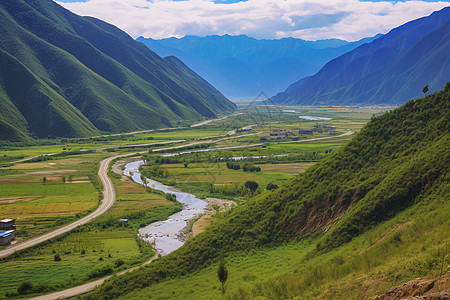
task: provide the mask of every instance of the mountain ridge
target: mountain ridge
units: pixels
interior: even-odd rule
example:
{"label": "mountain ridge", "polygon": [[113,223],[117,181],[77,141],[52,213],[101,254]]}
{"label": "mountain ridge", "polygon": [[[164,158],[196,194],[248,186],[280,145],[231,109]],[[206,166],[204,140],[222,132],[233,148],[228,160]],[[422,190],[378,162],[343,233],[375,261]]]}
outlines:
{"label": "mountain ridge", "polygon": [[[45,122],[40,127],[27,116],[25,129],[14,121],[20,119],[16,114],[29,115],[31,111],[36,114],[44,116],[39,109],[33,110],[34,90],[29,89],[26,96],[12,93],[8,86],[0,86],[3,92],[0,105],[9,106],[22,102],[21,108],[15,111],[15,118],[11,114],[13,110],[9,109],[10,114],[0,114],[1,123],[17,126],[23,134],[16,136],[1,135],[0,139],[20,140],[25,135],[39,138],[54,137],[76,137],[89,136],[103,132],[122,132],[171,126],[171,122],[182,120],[196,120],[206,117],[211,117],[234,110],[235,106],[212,86],[181,63],[162,58],[118,28],[95,18],[77,16],[49,0],[8,0],[0,2],[0,29],[3,38],[0,42],[0,49],[20,62],[25,68],[17,71],[31,74],[40,79],[37,85],[44,85],[50,99],[60,107],[66,107],[66,113],[59,115],[64,121],[68,130],[60,130]],[[6,78],[13,75],[3,67],[0,76]],[[74,121],[82,115],[83,122]],[[76,113],[70,118],[70,110]],[[16,76],[19,85],[21,76]]]}
{"label": "mountain ridge", "polygon": [[234,98],[253,98],[262,91],[268,94],[273,94],[287,87],[288,83],[313,73],[329,60],[375,38],[367,38],[354,42],[348,42],[336,39],[312,41],[290,38],[286,38],[275,40],[257,39],[243,35],[236,36],[226,35],[221,36],[213,35],[202,37],[188,35],[182,38],[170,38],[159,40],[141,37],[137,39],[161,56],[175,55],[190,67],[209,81],[227,96]]}
{"label": "mountain ridge", "polygon": [[[450,63],[442,53],[450,51],[450,44],[446,43],[448,39],[447,29],[450,19],[450,6],[425,17],[415,20],[393,29],[385,35],[367,44],[361,46],[327,63],[319,72],[312,76],[304,78],[288,87],[285,91],[273,96],[271,101],[281,104],[324,105],[360,105],[383,104],[396,105],[404,103],[407,99],[418,98],[421,94],[422,87],[429,85],[431,92],[442,89],[448,80],[444,73],[450,72]],[[429,49],[431,45],[439,44],[440,47]],[[426,60],[430,62],[428,66],[422,62]],[[424,51],[428,48],[429,52]]]}

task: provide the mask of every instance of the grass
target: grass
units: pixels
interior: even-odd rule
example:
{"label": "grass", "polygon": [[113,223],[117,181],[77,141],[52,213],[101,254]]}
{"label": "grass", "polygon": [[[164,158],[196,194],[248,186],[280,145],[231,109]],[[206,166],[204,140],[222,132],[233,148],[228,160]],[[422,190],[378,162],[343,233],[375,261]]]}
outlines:
{"label": "grass", "polygon": [[130,145],[149,144],[156,144],[162,142],[181,140],[191,140],[213,136],[223,135],[228,132],[222,128],[217,128],[177,129],[175,128],[167,131],[157,131],[149,133],[140,133],[132,135],[115,136],[89,139],[66,139],[50,140],[51,145],[22,146],[1,146],[0,149],[1,150],[0,163],[6,163],[29,157],[40,155],[45,155],[57,153],[62,153],[66,151],[87,150]]}
{"label": "grass", "polygon": [[[444,205],[446,199],[435,199],[428,203],[415,206],[401,213],[395,218],[380,224],[347,244],[325,254],[317,256],[311,256],[319,236],[312,236],[273,248],[257,249],[244,253],[234,253],[225,260],[229,271],[225,299],[365,299],[380,293],[393,286],[417,277],[432,278],[439,276],[442,262],[446,266],[450,261],[450,240],[448,233],[450,214],[450,205]],[[220,283],[217,277],[217,265],[215,264],[196,273],[163,281],[148,288],[131,293],[120,299],[133,299],[150,297],[154,299],[213,299],[220,298]],[[388,235],[394,228],[399,228]]]}
{"label": "grass", "polygon": [[[0,262],[5,271],[0,276],[0,297],[9,292],[12,297],[21,282],[27,280],[37,285],[43,285],[46,291],[61,289],[85,282],[94,272],[112,266],[113,272],[141,263],[152,255],[149,245],[136,240],[136,228],[172,214],[178,208],[161,195],[149,193],[145,188],[117,175],[111,175],[117,194],[117,200],[112,209],[101,217],[80,229],[48,243],[20,253],[14,258]],[[29,236],[72,220],[92,210],[98,202],[98,183],[95,179],[99,161],[110,154],[101,152],[73,156],[32,163],[22,163],[0,169],[0,186],[2,197],[0,201],[10,198],[16,202],[2,205],[2,209],[8,207],[8,214],[17,213],[18,236],[22,227]],[[230,170],[222,163],[209,163],[190,163],[186,169],[182,164],[163,165],[172,177],[164,180],[196,195],[222,197],[223,195],[207,193],[209,183],[220,185],[256,180],[263,189],[268,182],[280,184],[295,174],[303,171],[313,163],[308,163],[258,164],[263,171],[256,173]],[[146,133],[107,139],[76,141],[55,141],[55,145],[16,147],[2,147],[2,161],[11,161],[23,157],[72,150],[186,139],[196,139],[225,134],[231,128],[241,128],[243,124],[255,124],[255,119],[246,115],[211,123],[196,129]],[[266,278],[269,272],[272,276],[281,276],[294,264],[299,263],[312,246],[311,239],[298,243],[291,243],[279,249],[266,249],[233,255],[227,262],[230,267],[229,291],[242,284],[252,284]],[[223,155],[238,156],[315,152],[337,149],[351,137],[295,144],[270,144],[265,147],[210,152],[198,155],[208,157]],[[211,266],[204,273],[182,278],[179,282],[193,287],[183,294],[188,298],[216,298],[219,294],[219,282],[215,283],[215,266]],[[342,115],[333,122],[341,122],[342,129],[360,129],[365,118],[370,118],[372,109],[361,115],[354,113],[344,117],[344,113],[325,111],[320,113]],[[261,129],[267,134],[272,128],[303,128],[306,123],[298,121],[298,115],[286,119],[282,114],[279,124],[274,123]],[[240,145],[250,142],[259,142],[259,135],[224,141],[215,145]],[[182,287],[168,281],[171,290],[164,291],[155,289],[162,296],[172,297],[183,292]],[[73,183],[62,183],[62,176],[72,176]],[[114,264],[117,258],[124,259],[124,264],[117,268]],[[130,218],[129,223],[118,223],[118,218]],[[53,256],[57,253],[61,255],[61,262],[55,262]],[[41,181],[44,176],[48,179],[45,184]]]}
{"label": "grass", "polygon": [[237,183],[241,183],[250,180],[257,182],[263,190],[269,182],[280,184],[299,172],[305,171],[308,166],[312,165],[312,163],[295,163],[279,165],[275,164],[261,164],[262,172],[244,172],[241,170],[231,170],[226,167],[226,163],[190,163],[186,169],[183,164],[174,164],[162,165],[162,167],[167,169],[169,173],[169,177],[164,179],[158,178],[156,179],[179,188],[186,192],[193,193],[201,197],[220,197],[225,198],[229,196],[210,193],[210,189],[209,184],[222,185]]}
{"label": "grass", "polygon": [[[96,208],[100,196],[98,186],[97,170],[99,161],[108,156],[104,153],[91,153],[78,156],[43,162],[31,163],[20,163],[8,168],[0,168],[0,201],[2,208],[2,217],[16,219],[17,231],[15,237],[19,240],[37,235],[74,220],[92,211]],[[63,176],[67,181],[62,182]],[[45,176],[46,182],[42,182]]]}
{"label": "grass", "polygon": [[[137,229],[144,224],[148,224],[157,220],[164,219],[178,210],[179,206],[165,199],[164,195],[148,193],[146,189],[124,177],[113,175],[112,179],[116,190],[117,200],[112,208],[105,214],[84,226],[46,244],[21,252],[13,258],[6,259],[0,264],[5,271],[0,274],[0,298],[6,295],[10,298],[17,298],[17,286],[24,281],[31,281],[34,286],[43,288],[41,292],[37,294],[63,289],[137,265],[147,260],[154,255],[150,245],[137,238]],[[54,254],[60,254],[61,262],[54,262]],[[129,222],[119,222],[120,218],[128,218]],[[119,258],[122,262],[119,267],[116,262]]]}

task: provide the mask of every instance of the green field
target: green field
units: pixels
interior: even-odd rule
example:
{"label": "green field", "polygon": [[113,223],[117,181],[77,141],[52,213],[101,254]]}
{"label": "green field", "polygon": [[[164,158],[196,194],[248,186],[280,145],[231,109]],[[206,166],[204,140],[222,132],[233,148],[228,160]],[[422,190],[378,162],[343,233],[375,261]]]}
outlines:
{"label": "green field", "polygon": [[[18,297],[17,288],[24,280],[33,283],[32,294],[40,294],[72,286],[140,264],[151,257],[153,253],[150,246],[136,239],[136,232],[139,227],[168,216],[180,208],[158,193],[150,193],[143,187],[117,174],[110,172],[116,191],[117,199],[112,209],[99,218],[61,237],[18,254],[0,262],[5,271],[0,276],[0,296]],[[44,161],[17,163],[0,169],[0,182],[2,218],[11,217],[17,220],[17,240],[25,239],[77,219],[90,212],[97,206],[100,195],[101,186],[97,177],[98,163],[111,154],[106,151],[95,152],[53,158]],[[268,183],[274,183],[280,186],[294,175],[304,171],[353,137],[332,137],[325,133],[318,133],[304,138],[327,137],[331,139],[301,143],[281,143],[289,140],[272,140],[257,147],[196,153],[179,156],[180,162],[160,165],[168,171],[169,177],[156,179],[202,197],[230,198],[240,202],[250,199],[255,193],[227,194],[226,190],[241,188],[245,181],[254,181],[259,184],[258,193],[263,191]],[[207,139],[206,147],[234,146],[260,142],[260,136],[267,136],[274,129],[295,130],[299,128],[311,128],[315,123],[300,121],[297,114],[284,113],[268,117],[255,114],[246,114],[207,124],[198,128],[81,140],[55,140],[53,145],[28,146],[10,145],[1,147],[3,163],[24,157],[69,151],[181,140],[186,144],[202,139]],[[234,281],[250,283],[259,278],[259,261],[273,256],[275,260],[266,267],[275,275],[293,262],[298,262],[303,258],[293,255],[301,249],[310,249],[303,244],[291,244],[284,247],[285,255],[276,257],[271,250],[246,254],[245,260],[238,255],[228,262],[231,268],[245,271],[242,278],[230,278],[230,287]],[[318,112],[317,115],[332,116],[339,133],[359,129],[377,110],[368,109],[361,112],[346,112],[332,109]],[[261,168],[261,172],[246,172],[228,169],[220,157],[251,156],[266,155],[270,157],[246,161]],[[214,297],[218,291],[212,274],[216,270],[212,267],[201,277],[203,282],[199,283],[194,275],[194,286],[212,285],[204,291],[205,298]],[[238,133],[229,140],[221,137],[231,130],[254,124],[262,120],[261,125],[248,132]],[[156,152],[148,155],[152,159],[162,159]],[[56,254],[60,255],[62,261],[53,261]],[[118,222],[122,218],[130,218],[128,223]],[[166,145],[151,148],[155,149],[171,147]],[[245,135],[261,132],[253,137]],[[131,149],[114,152],[138,151]]]}
{"label": "green field", "polygon": [[[149,193],[144,187],[110,172],[117,194],[117,200],[112,208],[106,214],[60,238],[56,238],[42,246],[36,246],[29,250],[22,251],[13,257],[2,260],[1,265],[5,271],[0,274],[0,298],[6,296],[14,298],[20,297],[17,293],[18,285],[25,281],[31,282],[34,287],[33,294],[47,293],[54,290],[59,290],[73,286],[141,264],[154,255],[150,245],[137,238],[137,229],[143,224],[148,224],[157,220],[164,219],[181,208],[168,201],[163,195]],[[60,255],[61,261],[54,261],[55,254]],[[121,218],[128,218],[129,222],[120,222]],[[41,184],[44,188],[49,186]]]}
{"label": "green field", "polygon": [[43,162],[31,163],[22,163],[7,167],[0,168],[0,203],[2,207],[1,218],[12,218],[16,219],[17,230],[16,235],[18,241],[51,230],[55,227],[75,220],[92,211],[97,207],[100,196],[100,187],[97,175],[98,163],[109,155],[105,153],[92,153]]}

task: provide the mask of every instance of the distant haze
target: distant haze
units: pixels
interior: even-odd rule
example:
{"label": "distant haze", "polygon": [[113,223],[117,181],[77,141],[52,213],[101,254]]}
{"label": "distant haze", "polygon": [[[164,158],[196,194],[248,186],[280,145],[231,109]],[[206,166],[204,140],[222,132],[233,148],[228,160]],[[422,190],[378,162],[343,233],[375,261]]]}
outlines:
{"label": "distant haze", "polygon": [[352,43],[335,39],[312,42],[291,38],[276,40],[257,40],[244,35],[236,36],[209,36],[205,37],[187,36],[181,39],[173,38],[158,40],[139,38],[137,40],[144,43],[152,50],[162,57],[173,55],[177,57],[213,85],[226,96],[232,99],[253,99],[262,92],[270,96],[282,91],[294,82],[306,76],[314,74],[328,61],[355,48],[363,43],[372,41],[373,37]]}

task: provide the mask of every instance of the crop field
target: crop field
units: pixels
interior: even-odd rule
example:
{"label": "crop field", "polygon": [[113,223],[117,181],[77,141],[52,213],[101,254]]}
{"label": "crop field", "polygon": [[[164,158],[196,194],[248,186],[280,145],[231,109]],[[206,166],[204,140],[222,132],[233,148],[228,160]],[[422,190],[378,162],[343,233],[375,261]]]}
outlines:
{"label": "crop field", "polygon": [[[154,255],[150,245],[137,239],[137,229],[143,224],[148,224],[157,220],[164,219],[180,208],[166,199],[164,195],[149,193],[144,187],[133,182],[127,178],[110,172],[116,190],[117,200],[114,205],[106,214],[74,231],[41,246],[20,252],[14,259],[7,259],[0,263],[4,271],[0,275],[0,298],[6,295],[10,298],[18,298],[17,288],[21,282],[28,281],[32,283],[36,290],[37,294],[62,289],[83,283],[101,277],[141,264]],[[54,261],[56,253],[60,256],[61,261]],[[129,222],[120,222],[121,218],[127,218]]]}
{"label": "crop field", "polygon": [[[315,163],[296,163],[276,164],[264,163],[255,165],[261,167],[261,172],[243,172],[243,170],[231,170],[227,168],[226,163],[191,163],[186,167],[182,164],[168,164],[160,166],[168,171],[168,178],[155,178],[165,183],[179,188],[186,192],[193,193],[201,197],[216,197],[229,198],[230,195],[221,195],[216,192],[212,191],[210,185],[219,186],[238,184],[242,184],[247,181],[253,181],[257,182],[261,189],[265,189],[266,185],[270,183],[274,183],[280,185],[285,181],[303,171]],[[231,197],[233,200],[235,197]]]}
{"label": "crop field", "polygon": [[[0,263],[4,271],[0,275],[0,297],[18,298],[17,288],[24,280],[33,283],[33,294],[40,294],[73,286],[140,264],[149,259],[154,253],[149,245],[136,238],[137,230],[144,225],[162,219],[179,210],[181,206],[167,200],[163,194],[151,191],[114,172],[109,171],[116,191],[116,202],[109,211],[97,219],[65,235],[41,245],[22,251]],[[329,153],[338,149],[353,136],[339,137],[331,136],[327,133],[316,133],[311,136],[300,136],[304,139],[323,137],[328,139],[296,143],[291,141],[291,136],[284,140],[271,140],[254,147],[203,152],[174,156],[179,162],[159,165],[168,172],[166,177],[155,179],[201,197],[210,197],[234,199],[238,202],[248,199],[255,194],[243,191],[243,182],[256,181],[261,192],[270,183],[281,185],[297,174],[304,171]],[[112,154],[105,151],[98,151],[34,162],[18,163],[0,168],[0,196],[1,218],[15,218],[17,226],[17,240],[26,239],[82,217],[95,209],[100,198],[101,185],[97,176],[99,162]],[[295,131],[300,128],[313,128],[316,121],[299,120],[297,113],[280,113],[275,110],[269,115],[259,114],[245,114],[214,122],[196,128],[81,140],[62,140],[50,145],[1,145],[0,163],[14,161],[25,157],[85,149],[92,149],[128,145],[184,140],[188,143],[203,139],[207,142],[206,147],[225,147],[261,143],[260,137],[267,136],[274,129]],[[282,276],[281,269],[300,264],[303,258],[298,252],[306,253],[312,247],[307,241],[303,243],[284,245],[282,256],[277,255],[277,249],[268,249],[229,258],[230,288],[260,280],[266,271],[273,276]],[[302,115],[314,115],[334,118],[326,123],[337,126],[337,134],[350,130],[358,131],[374,114],[378,114],[382,109],[302,109]],[[198,291],[204,288],[201,295],[204,299],[217,297],[219,284],[215,281],[215,265],[203,273],[186,277],[181,281],[192,286],[192,299],[198,296]],[[220,157],[231,158],[236,156],[269,156],[265,158],[235,161],[240,164],[249,163],[261,168],[260,172],[247,172],[229,169]],[[231,130],[239,129],[249,125],[256,125],[252,131],[234,134],[228,139],[222,138]],[[173,290],[160,293],[161,297],[181,293],[181,287],[172,287],[173,282],[162,283]],[[202,221],[201,231],[209,226],[212,220],[205,217]],[[147,154],[153,159],[160,158],[160,152]],[[265,269],[261,270],[261,261],[267,261]],[[130,150],[113,150],[121,154]],[[151,149],[170,147],[170,145],[155,147]],[[61,261],[55,261],[56,254],[60,257]],[[172,150],[167,152],[177,152],[186,150]],[[130,221],[121,222],[124,217]],[[240,276],[230,276],[238,272]]]}
{"label": "crop field", "polygon": [[157,131],[149,133],[140,133],[132,135],[117,136],[108,138],[107,136],[100,138],[75,140],[66,139],[49,141],[50,145],[32,145],[28,146],[8,145],[0,146],[0,163],[7,163],[33,156],[44,155],[82,150],[101,149],[111,147],[115,147],[128,145],[151,144],[155,144],[163,142],[182,140],[191,140],[210,137],[211,136],[219,136],[227,134],[227,130],[222,128],[207,128],[185,129],[175,129],[161,132]]}
{"label": "crop field", "polygon": [[25,238],[51,230],[56,226],[62,225],[82,216],[95,209],[99,200],[99,191],[95,185],[97,181],[97,170],[99,161],[108,156],[103,153],[93,153],[66,158],[36,163],[22,163],[0,169],[0,192],[1,218],[16,218],[17,231],[16,236],[18,241]]}

